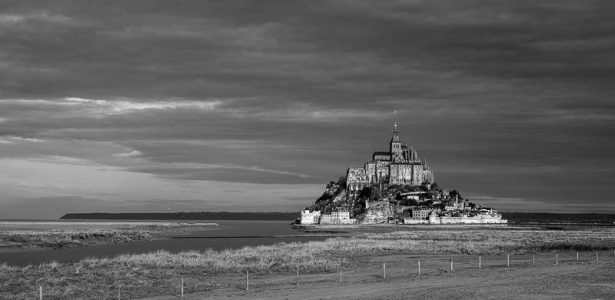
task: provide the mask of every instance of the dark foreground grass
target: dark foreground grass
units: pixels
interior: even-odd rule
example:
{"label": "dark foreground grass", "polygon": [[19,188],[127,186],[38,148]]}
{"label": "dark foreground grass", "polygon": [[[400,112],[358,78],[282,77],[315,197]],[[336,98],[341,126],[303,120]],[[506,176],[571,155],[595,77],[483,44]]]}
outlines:
{"label": "dark foreground grass", "polygon": [[362,234],[349,238],[332,238],[327,240],[253,247],[234,250],[173,253],[162,251],[146,254],[118,256],[114,258],[86,259],[74,264],[51,263],[25,267],[0,266],[0,298],[31,298],[36,295],[38,285],[45,286],[46,299],[109,298],[118,296],[115,291],[120,284],[124,287],[126,297],[140,297],[170,293],[169,287],[176,286],[180,277],[199,278],[199,289],[205,290],[219,287],[225,278],[235,278],[238,273],[246,271],[264,273],[290,272],[299,266],[304,273],[315,273],[326,272],[342,258],[350,264],[356,263],[364,258],[377,255],[390,255],[402,253],[427,254],[493,254],[575,250],[595,250],[612,249],[615,245],[615,231],[576,231],[476,230],[460,231],[448,230],[444,231],[404,231],[379,234]]}

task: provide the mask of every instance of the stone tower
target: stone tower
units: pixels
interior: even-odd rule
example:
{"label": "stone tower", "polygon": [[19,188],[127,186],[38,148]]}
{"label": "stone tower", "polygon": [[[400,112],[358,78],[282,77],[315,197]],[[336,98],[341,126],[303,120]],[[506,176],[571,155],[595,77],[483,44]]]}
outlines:
{"label": "stone tower", "polygon": [[395,163],[399,163],[404,161],[404,157],[403,153],[402,144],[399,137],[398,133],[397,114],[395,114],[395,119],[393,135],[390,144],[391,161]]}

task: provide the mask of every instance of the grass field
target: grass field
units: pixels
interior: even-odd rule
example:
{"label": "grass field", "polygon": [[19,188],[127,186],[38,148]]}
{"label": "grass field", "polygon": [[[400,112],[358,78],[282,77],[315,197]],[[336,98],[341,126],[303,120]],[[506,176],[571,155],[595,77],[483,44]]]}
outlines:
{"label": "grass field", "polygon": [[174,254],[162,251],[147,254],[129,255],[99,259],[86,259],[74,264],[64,264],[52,263],[35,266],[21,267],[0,266],[0,298],[27,298],[37,294],[37,285],[45,286],[51,298],[115,298],[115,290],[120,284],[124,287],[126,296],[133,297],[168,295],[170,287],[177,287],[179,278],[193,279],[192,290],[213,290],[226,288],[225,278],[235,278],[246,271],[263,276],[275,276],[279,274],[292,274],[298,268],[305,274],[326,274],[334,271],[340,261],[346,269],[363,269],[366,263],[377,258],[395,257],[400,255],[411,256],[423,256],[427,259],[447,255],[473,257],[479,254],[498,256],[500,260],[507,254],[522,256],[535,251],[540,253],[582,251],[584,258],[589,251],[601,250],[606,253],[615,247],[615,231],[550,231],[477,229],[460,231],[449,230],[437,231],[398,231],[386,233],[363,233],[347,238],[331,238],[324,241],[316,241],[244,248],[235,250],[192,252]]}

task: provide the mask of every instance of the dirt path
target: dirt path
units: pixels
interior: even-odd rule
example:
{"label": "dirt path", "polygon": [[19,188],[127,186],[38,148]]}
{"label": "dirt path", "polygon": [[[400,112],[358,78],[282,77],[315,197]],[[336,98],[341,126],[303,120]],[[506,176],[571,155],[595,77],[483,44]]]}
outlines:
{"label": "dirt path", "polygon": [[[615,264],[612,258],[599,262],[565,262],[558,264],[546,264],[534,266],[520,263],[515,266],[507,267],[503,265],[486,267],[480,270],[467,266],[450,272],[444,268],[434,269],[419,276],[415,273],[403,271],[399,264],[400,256],[377,257],[370,261],[371,265],[389,261],[392,270],[384,280],[378,268],[362,268],[363,271],[350,271],[344,274],[342,283],[338,282],[339,278],[337,273],[322,275],[306,275],[301,277],[302,281],[297,288],[290,276],[277,276],[271,275],[255,278],[253,286],[247,292],[244,285],[185,295],[184,299],[353,299],[535,299],[615,299]],[[178,299],[178,296],[163,296],[146,299]]]}

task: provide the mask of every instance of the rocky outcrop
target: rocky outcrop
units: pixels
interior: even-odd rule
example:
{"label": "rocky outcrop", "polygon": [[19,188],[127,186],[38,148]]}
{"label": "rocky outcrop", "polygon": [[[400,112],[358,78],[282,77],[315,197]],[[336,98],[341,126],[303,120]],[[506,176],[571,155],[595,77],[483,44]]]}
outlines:
{"label": "rocky outcrop", "polygon": [[334,197],[333,202],[336,205],[338,205],[342,203],[346,202],[347,194],[347,193],[346,189],[342,189],[341,192]]}

